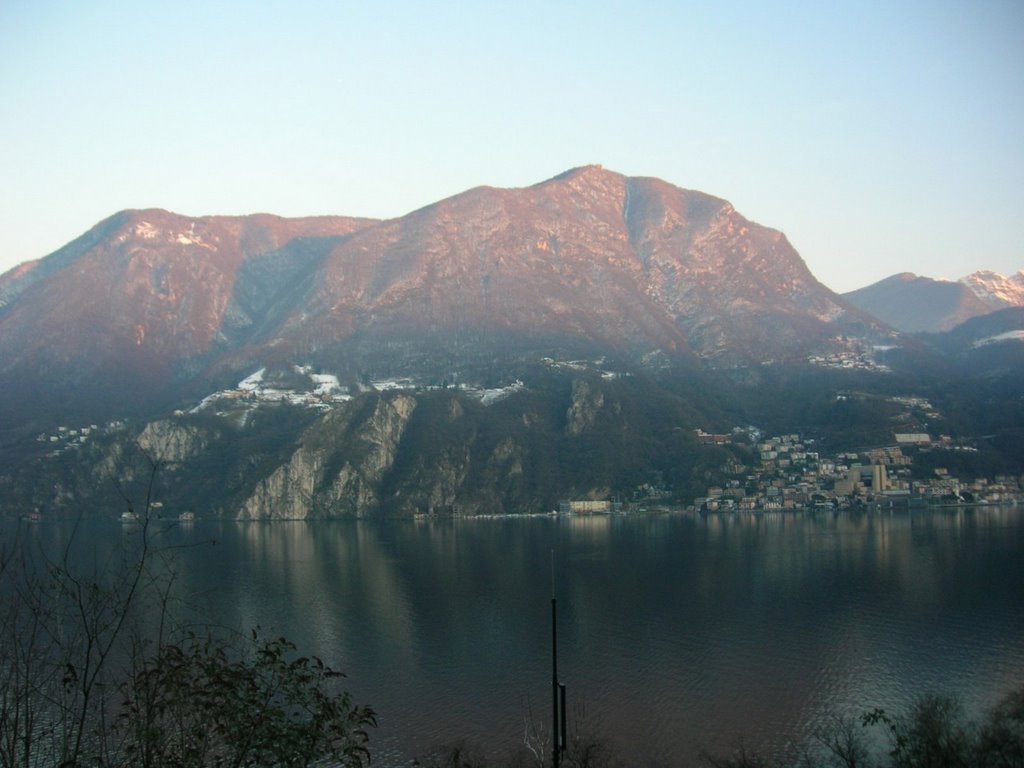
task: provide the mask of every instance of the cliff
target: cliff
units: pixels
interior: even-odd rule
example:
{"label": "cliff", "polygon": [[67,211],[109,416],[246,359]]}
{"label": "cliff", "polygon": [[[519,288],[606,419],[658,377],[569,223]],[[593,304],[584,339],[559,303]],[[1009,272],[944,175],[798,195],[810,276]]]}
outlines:
{"label": "cliff", "polygon": [[193,513],[199,516],[249,520],[548,512],[566,498],[606,498],[611,494],[627,496],[643,483],[676,487],[682,494],[705,482],[694,460],[698,447],[693,436],[697,418],[687,395],[670,393],[640,375],[609,377],[597,371],[543,367],[503,398],[489,398],[456,389],[370,392],[318,409],[279,403],[256,407],[244,401],[228,401],[220,412],[182,412],[172,418],[102,430],[85,442],[61,443],[60,455],[41,458],[16,475],[0,492],[10,503],[60,517],[88,509],[99,515],[120,513],[131,500],[136,508],[148,497],[160,502],[161,514]]}

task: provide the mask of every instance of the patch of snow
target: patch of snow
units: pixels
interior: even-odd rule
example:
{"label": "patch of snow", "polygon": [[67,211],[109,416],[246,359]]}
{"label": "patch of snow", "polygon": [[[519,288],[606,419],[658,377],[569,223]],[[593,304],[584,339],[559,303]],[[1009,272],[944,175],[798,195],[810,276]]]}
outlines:
{"label": "patch of snow", "polygon": [[388,379],[386,380],[375,380],[370,382],[373,388],[382,391],[405,390],[414,388],[413,382],[408,379]]}
{"label": "patch of snow", "polygon": [[312,396],[308,393],[302,393],[291,390],[272,388],[263,388],[254,390],[255,397],[259,402],[276,403],[288,403],[294,405],[306,405],[312,403]]}
{"label": "patch of snow", "polygon": [[221,397],[223,393],[219,392],[216,392],[205,397],[194,407],[188,411],[190,414],[194,414],[198,413],[206,408]]}
{"label": "patch of snow", "polygon": [[517,380],[513,384],[503,388],[487,389],[482,390],[479,395],[480,400],[483,405],[487,406],[497,402],[523,389],[524,385],[522,381]]}
{"label": "patch of snow", "polygon": [[311,379],[315,385],[314,394],[321,395],[340,393],[342,389],[336,376],[332,374],[309,374]]}
{"label": "patch of snow", "polygon": [[238,389],[251,392],[257,390],[264,379],[266,368],[264,367],[255,372],[244,379],[238,384]]}
{"label": "patch of snow", "polygon": [[979,340],[973,342],[973,347],[976,348],[1006,341],[1020,341],[1024,342],[1024,330],[1009,331]]}
{"label": "patch of snow", "polygon": [[843,316],[845,312],[838,304],[829,302],[823,307],[819,307],[812,311],[812,315],[822,322],[831,322]]}
{"label": "patch of snow", "polygon": [[135,235],[144,239],[155,239],[159,234],[159,230],[151,224],[149,222],[141,221],[134,228],[134,233]]}

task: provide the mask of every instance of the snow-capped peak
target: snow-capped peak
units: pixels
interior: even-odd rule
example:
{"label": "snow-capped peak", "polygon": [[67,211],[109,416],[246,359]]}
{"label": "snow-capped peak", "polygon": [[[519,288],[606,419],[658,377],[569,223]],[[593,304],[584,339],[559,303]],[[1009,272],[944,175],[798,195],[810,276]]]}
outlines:
{"label": "snow-capped peak", "polygon": [[1007,277],[990,270],[980,270],[960,279],[960,282],[967,286],[977,297],[996,308],[1011,306],[1024,306],[1024,270],[1019,271],[1014,275]]}

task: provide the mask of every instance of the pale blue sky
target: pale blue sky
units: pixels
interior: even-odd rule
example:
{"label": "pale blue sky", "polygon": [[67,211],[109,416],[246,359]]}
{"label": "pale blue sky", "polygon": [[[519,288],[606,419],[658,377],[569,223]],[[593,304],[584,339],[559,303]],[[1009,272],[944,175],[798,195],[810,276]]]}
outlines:
{"label": "pale blue sky", "polygon": [[839,292],[860,287],[902,270],[952,279],[983,267],[1009,274],[1024,267],[1024,1],[926,2],[564,2],[405,2],[153,0],[0,0],[0,271],[51,252],[119,209],[158,207],[189,215],[271,212],[287,216],[331,214],[393,217],[480,184],[513,188],[535,183],[576,165],[598,163],[623,174],[652,176],[728,199],[748,218],[784,231],[818,278]]}

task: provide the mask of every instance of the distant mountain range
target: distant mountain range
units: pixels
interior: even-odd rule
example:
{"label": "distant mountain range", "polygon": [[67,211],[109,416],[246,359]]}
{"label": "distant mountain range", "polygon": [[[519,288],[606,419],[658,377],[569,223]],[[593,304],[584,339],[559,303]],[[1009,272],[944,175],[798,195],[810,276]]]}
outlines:
{"label": "distant mountain range", "polygon": [[950,330],[969,319],[1001,309],[1024,306],[1024,269],[1015,275],[1006,277],[991,271],[978,271],[955,281],[939,280],[907,273],[897,274],[866,287],[842,295],[847,301],[899,330],[907,332],[938,332]]}
{"label": "distant mountain range", "polygon": [[[561,498],[606,498],[638,488],[685,499],[736,471],[744,455],[699,443],[696,430],[729,430],[738,425],[812,435],[830,448],[861,447],[891,440],[894,432],[940,431],[980,451],[984,467],[1024,469],[1019,382],[1024,369],[1024,310],[1006,306],[1021,302],[1024,278],[979,273],[954,284],[902,274],[842,297],[819,283],[781,232],[749,221],[724,200],[654,179],[629,177],[588,165],[520,190],[478,187],[395,219],[182,216],[157,209],[116,213],[57,252],[0,275],[0,503],[67,511],[77,505],[107,510],[146,477],[150,459],[165,469],[160,494],[182,509],[201,500],[206,513],[251,518],[423,512],[546,511]],[[942,407],[906,406],[929,398]]]}

